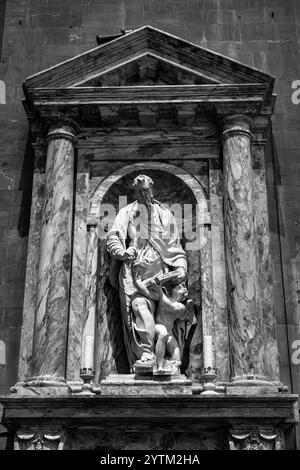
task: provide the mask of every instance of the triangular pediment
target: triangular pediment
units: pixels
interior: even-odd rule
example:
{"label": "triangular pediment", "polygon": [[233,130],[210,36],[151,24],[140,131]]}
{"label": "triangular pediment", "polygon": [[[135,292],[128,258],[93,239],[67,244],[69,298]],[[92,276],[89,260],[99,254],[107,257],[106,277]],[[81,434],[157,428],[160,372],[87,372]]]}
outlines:
{"label": "triangular pediment", "polygon": [[126,61],[81,82],[73,86],[113,86],[168,85],[179,85],[208,84],[221,83],[216,80],[208,77],[192,69],[167,59],[160,57],[159,55],[147,52],[133,59]]}
{"label": "triangular pediment", "polygon": [[248,66],[172,35],[149,26],[145,26],[84,53],[30,77],[25,82],[25,89],[40,88],[58,88],[108,86],[165,85],[240,84],[253,83],[269,84],[272,89],[274,80],[271,76]]}

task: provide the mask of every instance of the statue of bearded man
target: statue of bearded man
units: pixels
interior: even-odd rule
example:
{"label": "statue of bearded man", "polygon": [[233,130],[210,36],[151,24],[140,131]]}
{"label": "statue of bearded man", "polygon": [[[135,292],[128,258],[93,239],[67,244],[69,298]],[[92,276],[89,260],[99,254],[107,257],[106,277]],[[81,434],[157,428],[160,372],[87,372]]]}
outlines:
{"label": "statue of bearded man", "polygon": [[107,250],[111,257],[109,278],[112,286],[118,289],[119,293],[125,345],[131,369],[136,373],[152,373],[155,362],[154,346],[155,336],[155,314],[158,302],[156,291],[151,289],[154,283],[154,279],[164,279],[179,283],[185,281],[187,272],[187,259],[186,254],[181,245],[176,221],[170,210],[154,199],[152,189],[154,182],[148,175],[139,175],[134,179],[133,186],[136,196],[136,201],[121,209],[117,215],[113,225],[107,236]]}

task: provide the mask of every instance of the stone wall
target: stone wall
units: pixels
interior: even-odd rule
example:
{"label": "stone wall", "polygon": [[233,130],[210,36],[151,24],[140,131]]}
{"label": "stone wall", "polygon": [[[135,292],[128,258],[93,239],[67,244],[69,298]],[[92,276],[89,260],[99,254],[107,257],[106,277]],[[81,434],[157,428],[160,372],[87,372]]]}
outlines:
{"label": "stone wall", "polygon": [[272,74],[277,78],[275,90],[278,94],[273,123],[273,137],[268,144],[267,169],[276,301],[275,305],[279,343],[281,378],[295,393],[300,393],[300,366],[291,364],[292,342],[300,338],[300,234],[299,230],[300,218],[300,164],[299,160],[300,142],[300,106],[291,103],[292,81],[300,79],[300,4],[298,0],[168,0],[45,0],[1,0],[0,5],[0,46],[2,36],[5,2],[6,6],[0,70],[0,79],[6,83],[6,104],[0,104],[0,257],[1,261],[0,282],[0,340],[5,342],[6,354],[0,356],[0,393],[6,393],[11,385],[17,380],[17,366],[24,287],[25,265],[27,249],[33,159],[32,150],[28,142],[28,128],[22,104],[22,82],[28,76],[96,46],[96,35],[117,34],[121,28],[130,29],[149,24]]}

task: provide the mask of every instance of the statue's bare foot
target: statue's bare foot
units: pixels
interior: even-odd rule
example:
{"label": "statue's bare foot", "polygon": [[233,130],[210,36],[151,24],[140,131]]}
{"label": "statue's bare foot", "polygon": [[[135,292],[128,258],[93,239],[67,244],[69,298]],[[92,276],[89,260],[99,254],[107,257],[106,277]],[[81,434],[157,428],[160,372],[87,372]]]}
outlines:
{"label": "statue's bare foot", "polygon": [[136,361],[133,367],[135,374],[152,374],[153,372],[153,367],[155,364],[155,357],[153,354],[151,355],[148,353],[144,353],[140,359]]}
{"label": "statue's bare foot", "polygon": [[166,375],[171,375],[172,373],[172,369],[166,360],[163,370],[163,374]]}
{"label": "statue's bare foot", "polygon": [[164,372],[164,368],[162,367],[158,367],[160,368],[157,368],[156,374],[159,375],[165,375]]}
{"label": "statue's bare foot", "polygon": [[171,375],[178,375],[181,373],[180,370],[181,361],[173,360],[170,360],[166,361],[165,369],[169,370]]}
{"label": "statue's bare foot", "polygon": [[163,364],[158,366],[158,365],[154,367],[153,374],[156,375],[163,376],[167,376],[171,375],[171,368],[168,363],[168,361],[164,361],[164,363]]}

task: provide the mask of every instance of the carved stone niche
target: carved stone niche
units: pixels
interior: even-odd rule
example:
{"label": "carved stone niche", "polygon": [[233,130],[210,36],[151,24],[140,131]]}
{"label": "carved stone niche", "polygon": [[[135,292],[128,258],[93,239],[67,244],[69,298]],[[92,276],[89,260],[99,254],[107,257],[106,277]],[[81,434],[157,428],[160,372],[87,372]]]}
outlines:
{"label": "carved stone niche", "polygon": [[17,430],[15,434],[14,445],[14,450],[63,450],[65,446],[66,436],[65,431],[58,427],[45,428],[37,427],[24,427]]}
{"label": "carved stone niche", "polygon": [[[87,280],[87,286],[96,284],[97,313],[96,324],[95,358],[96,380],[101,382],[109,373],[116,372],[122,374],[128,373],[124,359],[126,355],[123,339],[118,296],[108,281],[108,266],[105,261],[107,257],[105,240],[99,240],[98,247],[98,272],[93,280],[93,269],[87,270],[91,274]],[[182,372],[199,382],[201,376],[202,358],[199,352],[201,344],[201,330],[202,326],[201,307],[209,303],[209,288],[205,284],[201,285],[201,272],[205,279],[209,278],[211,267],[209,256],[209,232],[206,238],[193,240],[193,243],[183,240],[189,264],[189,294],[193,299],[198,322],[186,336],[185,353],[182,359]],[[196,204],[207,206],[205,195],[202,185],[187,172],[182,169],[179,177],[175,175],[176,167],[167,164],[153,165],[146,164],[144,172],[155,181],[154,190],[155,198],[171,207],[174,202],[183,214],[186,207],[196,208]],[[91,200],[91,214],[94,208],[98,211],[101,203],[103,208],[110,203],[118,210],[119,195],[127,195],[129,204],[134,201],[134,195],[128,190],[131,186],[133,180],[141,171],[141,166],[132,165],[123,168],[123,175],[119,172],[115,175],[113,184],[107,188],[102,183],[97,187]],[[88,300],[86,304],[90,311],[94,311],[94,305]],[[107,337],[111,338],[110,344],[104,341]],[[207,212],[202,216],[208,219],[209,215]],[[195,226],[196,214],[192,219]],[[191,225],[191,230],[195,231],[195,227]],[[184,227],[182,227],[183,236],[184,238]],[[97,217],[93,217],[95,222]],[[188,248],[192,244],[192,249]],[[91,259],[88,254],[87,259]],[[110,179],[113,180],[113,174]]]}

